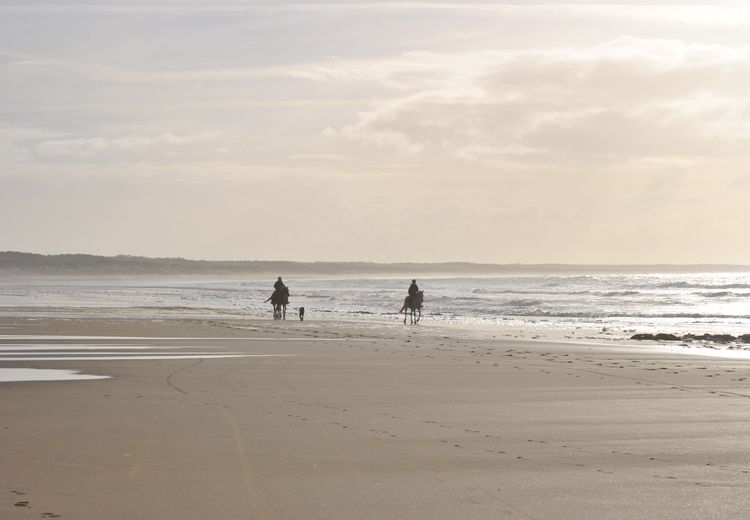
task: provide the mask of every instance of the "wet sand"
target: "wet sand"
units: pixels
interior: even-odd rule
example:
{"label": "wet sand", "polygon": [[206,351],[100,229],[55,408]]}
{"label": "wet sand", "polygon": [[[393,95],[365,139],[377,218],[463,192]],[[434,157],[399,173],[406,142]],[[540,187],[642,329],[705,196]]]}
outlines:
{"label": "wet sand", "polygon": [[[0,355],[0,368],[11,367],[78,370],[110,379],[0,383],[0,518],[143,519],[491,519],[500,518],[547,519],[742,518],[750,507],[750,360],[684,355],[652,345],[588,344],[502,338],[486,339],[420,326],[231,320],[173,320],[162,322],[90,319],[72,320],[0,319],[0,334],[114,336],[173,339],[0,339],[0,344],[107,345],[154,346],[154,352],[263,354],[269,357],[157,359],[11,361]],[[106,351],[123,358],[125,350]]]}

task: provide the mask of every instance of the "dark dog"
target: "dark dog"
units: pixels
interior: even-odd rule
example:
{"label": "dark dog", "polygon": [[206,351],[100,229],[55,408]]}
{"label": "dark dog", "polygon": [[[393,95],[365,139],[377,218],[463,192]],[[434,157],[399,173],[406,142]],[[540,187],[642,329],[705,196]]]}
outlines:
{"label": "dark dog", "polygon": [[300,307],[299,310],[299,317],[300,321],[303,321],[305,312],[305,308],[304,307]]}

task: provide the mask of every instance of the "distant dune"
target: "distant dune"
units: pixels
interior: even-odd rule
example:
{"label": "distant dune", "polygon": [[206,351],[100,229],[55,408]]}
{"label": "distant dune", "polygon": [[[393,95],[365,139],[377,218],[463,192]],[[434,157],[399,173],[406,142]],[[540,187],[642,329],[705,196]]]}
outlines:
{"label": "distant dune", "polygon": [[44,255],[29,253],[8,251],[0,253],[0,276],[134,276],[138,275],[169,276],[223,276],[263,274],[302,275],[404,275],[408,276],[441,275],[491,275],[514,274],[578,274],[601,273],[695,272],[750,271],[750,266],[728,265],[582,265],[560,264],[483,264],[463,262],[429,263],[318,262],[266,261],[209,261],[178,258],[155,258],[121,255],[111,257],[81,254]]}

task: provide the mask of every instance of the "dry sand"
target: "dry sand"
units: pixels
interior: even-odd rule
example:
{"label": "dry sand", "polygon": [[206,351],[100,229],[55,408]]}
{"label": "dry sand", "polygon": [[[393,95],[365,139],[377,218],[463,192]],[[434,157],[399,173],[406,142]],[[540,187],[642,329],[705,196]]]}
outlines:
{"label": "dry sand", "polygon": [[[177,347],[179,352],[225,352],[283,354],[292,356],[206,359],[25,361],[1,361],[0,366],[78,369],[110,379],[76,381],[0,383],[0,518],[9,520],[54,517],[74,519],[497,519],[676,519],[745,518],[750,505],[750,384],[750,360],[680,355],[652,345],[628,346],[477,338],[421,326],[347,324],[306,322],[175,320],[164,322],[113,320],[28,320],[0,319],[0,334],[270,338],[266,339],[151,340],[150,344]],[[87,343],[144,344],[147,340],[97,340]],[[45,344],[81,344],[82,340],[46,339]]]}

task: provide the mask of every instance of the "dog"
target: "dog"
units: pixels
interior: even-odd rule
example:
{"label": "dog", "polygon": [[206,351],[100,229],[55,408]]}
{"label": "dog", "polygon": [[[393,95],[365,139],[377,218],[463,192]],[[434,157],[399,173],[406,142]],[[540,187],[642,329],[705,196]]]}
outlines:
{"label": "dog", "polygon": [[299,317],[300,321],[303,321],[304,319],[305,309],[304,307],[300,307],[299,310]]}

